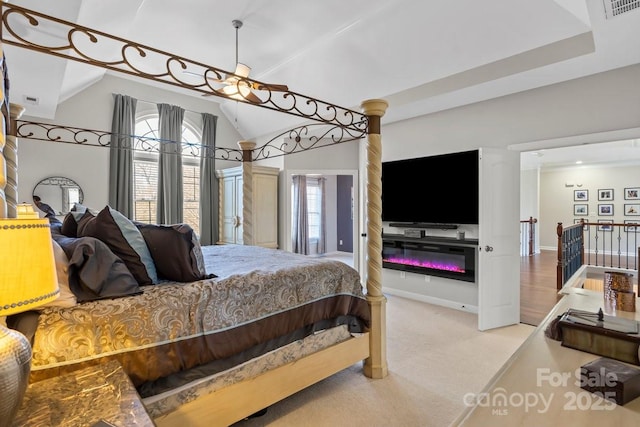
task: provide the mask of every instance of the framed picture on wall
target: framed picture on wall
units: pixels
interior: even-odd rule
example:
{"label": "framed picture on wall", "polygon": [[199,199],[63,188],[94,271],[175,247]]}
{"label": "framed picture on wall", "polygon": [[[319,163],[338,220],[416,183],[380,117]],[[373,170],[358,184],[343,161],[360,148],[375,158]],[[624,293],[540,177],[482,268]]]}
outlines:
{"label": "framed picture on wall", "polygon": [[588,190],[574,190],[574,201],[588,201]]}
{"label": "framed picture on wall", "polygon": [[626,232],[639,233],[640,231],[640,221],[632,220],[624,220],[625,225],[626,224],[634,224],[632,225],[628,225],[624,227],[624,231]]}
{"label": "framed picture on wall", "polygon": [[624,204],[624,215],[627,216],[640,216],[640,204]]}
{"label": "framed picture on wall", "polygon": [[612,201],[614,198],[614,190],[612,189],[599,189],[598,192],[598,200],[601,201]]}
{"label": "framed picture on wall", "polygon": [[588,214],[588,204],[574,204],[574,215],[587,216]]}
{"label": "framed picture on wall", "polygon": [[632,187],[630,188],[625,188],[624,191],[624,199],[627,200],[640,200],[640,187]]}
{"label": "framed picture on wall", "polygon": [[613,204],[598,204],[598,215],[603,216],[613,216],[614,214],[614,208]]}
{"label": "framed picture on wall", "polygon": [[598,226],[598,230],[601,231],[607,232],[611,232],[613,227],[611,224],[613,224],[613,220],[598,220],[598,223],[602,224]]}

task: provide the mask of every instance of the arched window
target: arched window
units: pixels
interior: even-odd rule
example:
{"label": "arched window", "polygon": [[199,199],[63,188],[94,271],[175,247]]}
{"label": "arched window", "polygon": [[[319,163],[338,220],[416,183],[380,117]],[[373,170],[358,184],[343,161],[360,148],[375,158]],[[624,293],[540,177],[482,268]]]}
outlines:
{"label": "arched window", "polygon": [[[156,214],[158,182],[158,141],[159,135],[158,114],[149,114],[136,119],[135,135],[140,138],[135,139],[134,164],[134,219],[141,222],[156,223]],[[199,234],[199,207],[200,169],[199,165],[200,157],[200,132],[185,119],[182,128],[182,136],[183,148],[182,152],[183,178],[183,214],[184,222],[188,224]]]}

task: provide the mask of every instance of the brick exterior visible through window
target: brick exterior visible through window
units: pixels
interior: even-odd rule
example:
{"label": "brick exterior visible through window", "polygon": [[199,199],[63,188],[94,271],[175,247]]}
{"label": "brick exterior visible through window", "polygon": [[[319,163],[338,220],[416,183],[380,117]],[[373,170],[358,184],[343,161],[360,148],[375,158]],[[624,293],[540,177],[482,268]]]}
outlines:
{"label": "brick exterior visible through window", "polygon": [[[156,223],[156,213],[158,170],[158,164],[157,141],[139,139],[135,141],[134,162],[134,220],[149,223]],[[199,233],[199,210],[200,184],[199,149],[200,139],[196,130],[188,124],[184,122],[182,132],[183,142],[191,143],[196,145],[183,150],[182,162],[183,166],[183,221],[191,226],[198,235]],[[135,135],[141,137],[158,138],[158,115],[149,115],[137,119],[136,124]],[[145,153],[146,147],[149,151]]]}

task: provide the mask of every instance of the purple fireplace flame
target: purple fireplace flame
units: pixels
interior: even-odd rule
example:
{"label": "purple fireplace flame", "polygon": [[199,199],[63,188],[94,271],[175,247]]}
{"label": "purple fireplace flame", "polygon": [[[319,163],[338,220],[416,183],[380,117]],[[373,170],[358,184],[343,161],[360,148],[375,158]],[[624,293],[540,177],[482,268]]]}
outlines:
{"label": "purple fireplace flame", "polygon": [[383,240],[382,260],[384,268],[470,282],[475,282],[475,260],[476,248],[474,244],[462,243],[456,239],[439,238],[439,237],[417,239],[394,235],[384,235]]}
{"label": "purple fireplace flame", "polygon": [[457,265],[449,263],[415,259],[401,258],[395,257],[391,257],[384,260],[387,262],[392,263],[412,266],[433,269],[438,270],[455,272],[460,273],[465,273],[465,269]]}

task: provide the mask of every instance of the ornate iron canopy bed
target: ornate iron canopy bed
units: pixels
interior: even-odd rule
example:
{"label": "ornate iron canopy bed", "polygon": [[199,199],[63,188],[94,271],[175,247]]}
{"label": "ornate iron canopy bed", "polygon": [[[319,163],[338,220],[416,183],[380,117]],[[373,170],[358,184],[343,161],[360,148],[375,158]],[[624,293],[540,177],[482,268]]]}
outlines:
{"label": "ornate iron canopy bed", "polygon": [[[245,417],[355,363],[364,360],[364,374],[374,379],[387,376],[385,314],[386,299],[382,292],[381,157],[380,119],[388,106],[385,100],[368,100],[361,102],[362,113],[341,107],[291,91],[273,93],[262,82],[240,77],[238,84],[250,85],[260,92],[260,99],[240,97],[238,101],[285,114],[291,114],[312,122],[278,135],[267,143],[253,149],[218,148],[206,154],[219,159],[242,162],[244,193],[250,193],[252,164],[256,161],[306,150],[367,138],[366,208],[367,224],[367,251],[366,296],[371,318],[369,329],[362,335],[314,352],[293,362],[265,372],[254,378],[229,385],[184,404],[177,409],[156,419],[157,425],[195,425],[196,420],[209,426],[214,419],[216,424],[227,425]],[[229,98],[224,92],[210,83],[209,77],[220,79],[229,72],[98,31],[7,3],[2,3],[2,43],[16,46],[191,90],[205,94]],[[4,130],[0,144],[0,172],[0,217],[11,218],[16,216],[18,171],[17,164],[17,138],[26,138],[86,145],[109,146],[110,132],[58,125],[21,121],[22,106],[11,104],[7,92],[3,91]],[[25,39],[17,29],[20,25],[37,26],[44,22],[66,29],[67,42],[54,45],[43,45]],[[102,42],[119,45],[121,57],[117,59],[102,59],[91,51]],[[244,227],[245,242],[252,243],[252,227]],[[185,69],[203,76],[195,81],[193,77],[185,78]]]}

